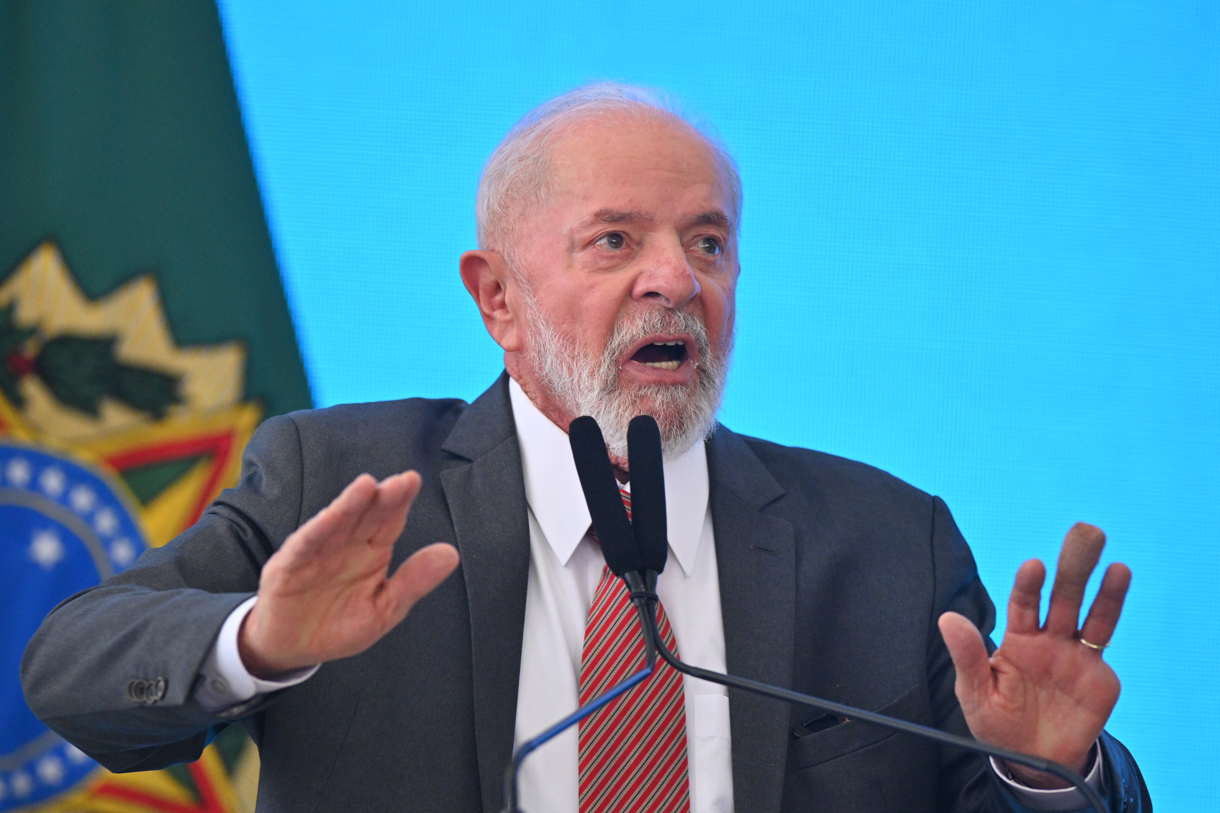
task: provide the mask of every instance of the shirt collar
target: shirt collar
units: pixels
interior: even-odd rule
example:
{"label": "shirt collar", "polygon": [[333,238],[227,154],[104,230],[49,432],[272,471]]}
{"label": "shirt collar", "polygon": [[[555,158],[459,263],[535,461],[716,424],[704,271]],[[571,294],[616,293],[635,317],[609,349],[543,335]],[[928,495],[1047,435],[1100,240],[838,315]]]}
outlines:
{"label": "shirt collar", "polygon": [[[591,521],[566,434],[537,408],[514,379],[509,381],[510,397],[521,452],[526,499],[545,537],[561,564],[565,566],[590,527]],[[705,444],[697,443],[680,457],[664,462],[668,538],[671,553],[687,577],[693,571],[708,504],[709,485]]]}

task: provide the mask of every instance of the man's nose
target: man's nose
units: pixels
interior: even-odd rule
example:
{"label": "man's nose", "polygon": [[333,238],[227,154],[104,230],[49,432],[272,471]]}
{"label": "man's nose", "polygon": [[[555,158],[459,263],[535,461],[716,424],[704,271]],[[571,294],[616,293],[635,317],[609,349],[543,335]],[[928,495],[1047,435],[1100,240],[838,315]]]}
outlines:
{"label": "man's nose", "polygon": [[641,258],[643,268],[636,280],[633,289],[633,296],[637,299],[650,299],[658,301],[670,308],[679,309],[698,296],[700,292],[700,284],[680,242],[668,242],[664,245],[653,244],[653,250]]}

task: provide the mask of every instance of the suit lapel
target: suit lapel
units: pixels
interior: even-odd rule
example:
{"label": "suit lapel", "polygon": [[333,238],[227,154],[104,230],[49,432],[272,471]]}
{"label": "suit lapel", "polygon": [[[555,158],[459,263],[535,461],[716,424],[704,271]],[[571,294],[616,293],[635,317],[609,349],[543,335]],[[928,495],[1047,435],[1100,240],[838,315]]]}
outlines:
{"label": "suit lapel", "polygon": [[[787,688],[792,685],[795,620],[795,553],[792,523],[783,518],[781,507],[784,491],[740,437],[721,426],[708,443],[710,494],[720,586],[728,673]],[[789,737],[789,710],[784,703],[733,690],[729,691],[735,809],[769,813],[780,809]]]}
{"label": "suit lapel", "polygon": [[508,392],[507,374],[464,411],[442,448],[454,456],[440,476],[451,513],[470,610],[476,744],[484,810],[493,813],[502,807],[503,771],[510,761],[513,744],[529,565],[529,531],[520,454]]}

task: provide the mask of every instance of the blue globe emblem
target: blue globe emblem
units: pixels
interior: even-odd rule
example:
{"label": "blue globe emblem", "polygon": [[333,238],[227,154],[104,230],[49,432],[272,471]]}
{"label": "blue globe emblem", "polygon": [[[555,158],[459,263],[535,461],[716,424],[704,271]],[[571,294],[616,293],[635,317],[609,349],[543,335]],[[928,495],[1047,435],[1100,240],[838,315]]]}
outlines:
{"label": "blue globe emblem", "polygon": [[95,762],[38,721],[25,703],[19,681],[19,665],[26,644],[48,612],[63,599],[129,567],[147,547],[133,512],[109,479],[72,458],[40,448],[0,440],[0,620],[0,759],[0,813],[40,802],[76,784],[97,767]]}

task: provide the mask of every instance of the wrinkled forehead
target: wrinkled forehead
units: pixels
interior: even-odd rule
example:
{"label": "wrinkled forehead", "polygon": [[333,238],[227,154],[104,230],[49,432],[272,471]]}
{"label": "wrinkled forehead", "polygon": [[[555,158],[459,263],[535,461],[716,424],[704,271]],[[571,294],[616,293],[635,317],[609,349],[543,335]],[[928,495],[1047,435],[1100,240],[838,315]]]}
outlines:
{"label": "wrinkled forehead", "polygon": [[[695,207],[702,211],[720,211],[733,228],[729,182],[711,145],[697,130],[682,120],[664,113],[645,115],[618,113],[580,119],[562,128],[548,152],[547,203],[583,204],[591,210],[647,203],[662,207],[682,204]],[[663,209],[653,215],[677,214]]]}

